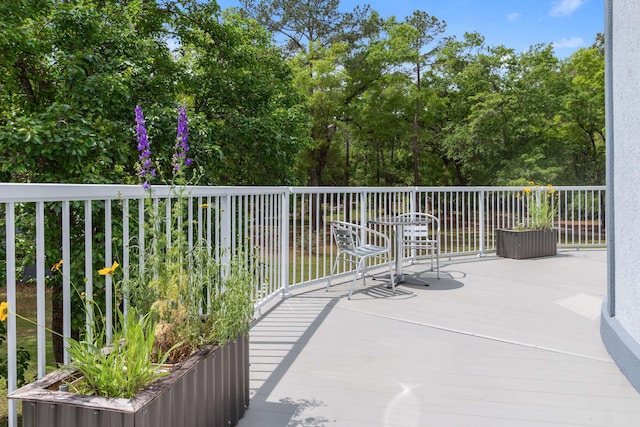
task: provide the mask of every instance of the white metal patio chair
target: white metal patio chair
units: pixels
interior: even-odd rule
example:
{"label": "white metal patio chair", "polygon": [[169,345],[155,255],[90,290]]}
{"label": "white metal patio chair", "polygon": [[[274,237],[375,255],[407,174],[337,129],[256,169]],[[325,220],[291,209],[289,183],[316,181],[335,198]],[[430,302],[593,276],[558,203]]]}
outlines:
{"label": "white metal patio chair", "polygon": [[[392,268],[391,246],[390,240],[385,234],[364,226],[341,221],[331,221],[331,231],[339,251],[333,264],[328,282],[327,281],[326,292],[329,288],[335,271],[340,260],[357,265],[355,273],[350,289],[348,299],[350,299],[359,273],[363,274],[363,282],[365,281],[367,261],[371,258],[385,259],[389,267],[391,286],[395,294],[395,285]],[[380,244],[373,244],[367,242],[380,242]]]}
{"label": "white metal patio chair", "polygon": [[435,216],[430,214],[415,212],[410,212],[398,216],[398,218],[406,220],[408,224],[403,226],[402,235],[402,241],[403,251],[409,249],[412,253],[411,258],[413,263],[418,259],[429,257],[431,261],[431,271],[434,271],[433,262],[434,254],[436,258],[436,264],[437,278],[439,279],[440,235],[440,220]]}

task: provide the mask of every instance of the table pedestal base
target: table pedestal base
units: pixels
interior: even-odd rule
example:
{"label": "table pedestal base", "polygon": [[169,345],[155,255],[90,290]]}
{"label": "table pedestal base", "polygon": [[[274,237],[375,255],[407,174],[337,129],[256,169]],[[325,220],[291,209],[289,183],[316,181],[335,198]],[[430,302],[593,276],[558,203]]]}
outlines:
{"label": "table pedestal base", "polygon": [[[400,284],[417,285],[429,286],[428,282],[418,278],[414,276],[403,274],[397,275],[399,274],[394,274],[394,280],[396,285]],[[373,280],[385,280],[389,281],[388,288],[391,288],[390,277],[387,273],[387,275],[373,276]]]}

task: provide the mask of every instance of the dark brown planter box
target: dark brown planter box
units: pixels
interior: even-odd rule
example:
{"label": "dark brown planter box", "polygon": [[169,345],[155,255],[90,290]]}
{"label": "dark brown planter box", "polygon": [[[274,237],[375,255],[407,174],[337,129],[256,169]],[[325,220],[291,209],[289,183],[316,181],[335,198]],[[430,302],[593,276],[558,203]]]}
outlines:
{"label": "dark brown planter box", "polygon": [[96,427],[100,426],[121,427],[224,427],[236,425],[249,405],[249,345],[247,337],[240,337],[235,341],[231,341],[221,348],[204,347],[176,367],[166,376],[154,382],[131,399],[112,399],[74,394],[57,390],[59,384],[71,375],[69,371],[55,371],[36,381],[11,393],[8,398],[22,401],[23,417],[23,427]]}
{"label": "dark brown planter box", "polygon": [[518,259],[552,256],[557,254],[557,237],[555,231],[551,229],[537,230],[522,230],[496,229],[496,245],[497,255],[502,257]]}

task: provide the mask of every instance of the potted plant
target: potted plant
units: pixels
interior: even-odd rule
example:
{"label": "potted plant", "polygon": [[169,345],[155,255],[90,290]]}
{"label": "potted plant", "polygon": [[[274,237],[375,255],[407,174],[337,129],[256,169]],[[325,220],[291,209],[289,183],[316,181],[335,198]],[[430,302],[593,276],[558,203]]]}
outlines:
{"label": "potted plant", "polygon": [[531,181],[528,186],[516,195],[522,204],[525,214],[522,221],[513,229],[496,229],[496,250],[498,256],[517,259],[521,259],[557,255],[557,237],[553,227],[554,218],[557,211],[556,192],[552,185],[540,186]]}
{"label": "potted plant", "polygon": [[[149,195],[146,205],[149,221],[145,231],[147,246],[138,248],[138,268],[131,268],[132,276],[120,281],[122,294],[128,295],[129,311],[119,314],[112,344],[106,343],[103,325],[96,324],[79,340],[68,340],[72,364],[11,393],[9,397],[23,402],[23,426],[88,427],[96,425],[157,426],[227,426],[236,424],[249,404],[249,369],[248,332],[253,310],[250,288],[251,275],[240,255],[229,254],[227,266],[218,262],[209,243],[203,240],[189,242],[187,224],[180,220],[187,203],[188,189],[184,170],[190,166],[186,111],[180,108],[176,146],[172,160],[173,176],[171,183],[171,223],[156,213],[164,211],[152,197],[153,189],[150,182],[156,175],[141,108],[136,108],[140,176]],[[119,264],[99,270],[100,275],[117,276]],[[85,298],[86,307],[99,309],[94,302]]]}

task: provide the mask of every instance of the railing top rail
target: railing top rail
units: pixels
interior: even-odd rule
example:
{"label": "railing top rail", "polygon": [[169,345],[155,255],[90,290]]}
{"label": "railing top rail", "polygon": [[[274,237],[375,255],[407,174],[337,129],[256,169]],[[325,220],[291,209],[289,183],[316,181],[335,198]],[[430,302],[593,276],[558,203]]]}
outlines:
{"label": "railing top rail", "polygon": [[[139,185],[93,184],[68,184],[46,183],[0,183],[0,203],[17,202],[95,200],[135,199],[148,197],[149,193]],[[284,193],[288,192],[287,187],[251,187],[229,186],[190,186],[185,189],[193,197],[221,196],[226,195],[246,195],[263,194]],[[151,197],[167,197],[172,195],[172,187],[165,185],[154,185],[151,189]]]}
{"label": "railing top rail", "polygon": [[[421,186],[415,187],[411,186],[397,187],[332,187],[324,186],[322,187],[290,187],[291,193],[314,193],[318,192],[325,193],[338,193],[342,192],[347,193],[372,192],[373,191],[382,193],[387,192],[409,192],[413,191],[428,192],[443,192],[441,191],[454,192],[487,191],[520,191],[526,186]],[[606,186],[554,186],[553,188],[559,191],[565,191],[578,189],[581,190],[605,190]]]}
{"label": "railing top rail", "polygon": [[330,193],[351,193],[374,192],[384,193],[413,191],[415,187],[361,187],[363,186],[355,187],[339,187],[325,186],[315,187],[300,186],[296,187],[290,187],[291,194]]}
{"label": "railing top rail", "polygon": [[[426,192],[439,192],[443,191],[456,192],[483,191],[489,191],[493,192],[498,191],[521,191],[525,186],[439,186],[435,187],[431,186],[423,186],[419,187],[414,187],[417,191]],[[584,186],[553,186],[554,189],[558,191],[583,190],[594,191],[601,190],[605,190],[607,186]],[[546,185],[540,185],[540,187],[546,187]]]}
{"label": "railing top rail", "polygon": [[[96,200],[138,199],[147,197],[149,193],[139,185],[92,184],[25,183],[0,183],[0,203],[16,202]],[[349,193],[353,194],[367,192],[387,193],[408,192],[475,192],[518,191],[522,190],[522,186],[480,186],[474,187],[454,186],[390,187],[296,187],[274,186],[190,186],[186,190],[192,197],[200,197],[233,195],[296,194],[334,193]],[[151,191],[152,196],[161,198],[171,196],[172,187],[165,185],[153,185]],[[582,191],[604,191],[606,186],[558,186],[554,189],[561,191],[569,191],[578,189]]]}

